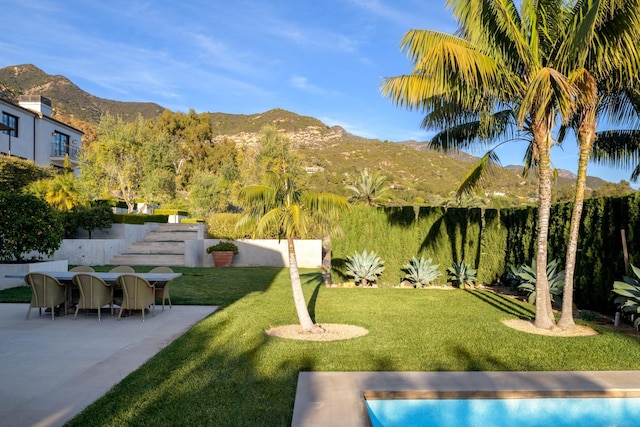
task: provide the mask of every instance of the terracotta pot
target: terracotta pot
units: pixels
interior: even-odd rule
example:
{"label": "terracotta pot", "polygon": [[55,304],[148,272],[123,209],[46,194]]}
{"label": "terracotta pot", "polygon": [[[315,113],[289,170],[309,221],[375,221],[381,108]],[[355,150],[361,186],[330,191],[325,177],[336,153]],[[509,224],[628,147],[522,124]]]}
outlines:
{"label": "terracotta pot", "polygon": [[231,265],[233,259],[234,253],[233,251],[215,251],[211,252],[214,262],[215,267],[227,267]]}

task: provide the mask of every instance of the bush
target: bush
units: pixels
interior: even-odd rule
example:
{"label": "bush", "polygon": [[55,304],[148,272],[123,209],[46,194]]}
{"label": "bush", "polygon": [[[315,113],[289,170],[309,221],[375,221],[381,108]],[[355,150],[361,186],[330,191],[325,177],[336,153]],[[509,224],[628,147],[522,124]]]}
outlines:
{"label": "bush", "polygon": [[23,257],[27,252],[36,251],[50,256],[59,248],[64,236],[64,228],[58,214],[48,203],[32,195],[10,192],[0,192],[0,262],[19,262],[24,261]]}
{"label": "bush", "polygon": [[154,211],[153,211],[155,215],[173,215],[184,216],[188,216],[189,214],[187,211],[175,209],[154,209]]}
{"label": "bush", "polygon": [[113,222],[123,224],[136,224],[140,225],[146,222],[164,223],[168,223],[168,216],[164,215],[132,214],[113,214]]}
{"label": "bush", "polygon": [[227,241],[222,241],[218,243],[218,244],[210,246],[206,248],[206,252],[209,254],[213,252],[233,252],[234,254],[238,254],[238,247],[233,242]]}

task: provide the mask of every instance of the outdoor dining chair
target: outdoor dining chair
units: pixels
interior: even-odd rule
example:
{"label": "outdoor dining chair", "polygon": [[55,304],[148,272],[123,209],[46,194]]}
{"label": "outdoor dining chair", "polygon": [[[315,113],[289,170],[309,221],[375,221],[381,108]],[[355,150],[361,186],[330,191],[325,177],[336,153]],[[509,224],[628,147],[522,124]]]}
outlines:
{"label": "outdoor dining chair", "polygon": [[[155,282],[153,283],[155,290],[155,298],[162,298],[162,312],[165,308],[165,300],[168,300],[170,309],[172,305],[169,292],[169,287],[171,280],[166,282]],[[156,267],[149,271],[149,273],[173,273],[172,269],[168,267]]]}
{"label": "outdoor dining chair", "polygon": [[132,267],[122,265],[124,266],[119,266],[112,268],[109,272],[131,273],[135,273],[135,271]]}
{"label": "outdoor dining chair", "polygon": [[74,316],[75,320],[80,309],[97,309],[98,317],[99,322],[101,319],[101,309],[106,305],[110,306],[111,315],[113,316],[113,287],[109,285],[102,279],[89,273],[80,273],[73,276],[73,284],[79,287],[80,295]]}
{"label": "outdoor dining chair", "polygon": [[42,315],[42,308],[49,308],[51,311],[51,319],[55,320],[55,307],[63,304],[65,315],[67,312],[67,286],[59,282],[56,278],[44,273],[36,272],[32,272],[25,275],[25,283],[31,287],[32,292],[32,296],[26,318],[28,320],[32,308],[39,308],[39,314]]}
{"label": "outdoor dining chair", "polygon": [[88,266],[77,266],[72,268],[68,271],[75,272],[95,272],[95,271],[92,267]]}
{"label": "outdoor dining chair", "polygon": [[142,314],[142,321],[144,322],[145,309],[152,306],[152,315],[155,316],[155,291],[154,286],[145,279],[135,274],[122,274],[117,279],[117,284],[123,289],[123,298],[120,311],[118,317],[119,321],[124,310],[141,310]]}

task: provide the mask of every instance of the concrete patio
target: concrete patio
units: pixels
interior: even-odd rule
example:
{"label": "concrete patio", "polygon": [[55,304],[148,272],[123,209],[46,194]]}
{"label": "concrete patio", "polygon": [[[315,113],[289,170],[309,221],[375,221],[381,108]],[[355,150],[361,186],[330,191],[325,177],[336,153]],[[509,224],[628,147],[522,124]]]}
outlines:
{"label": "concrete patio", "polygon": [[59,426],[73,417],[183,333],[216,310],[215,306],[176,306],[163,312],[157,308],[155,318],[148,314],[142,323],[139,312],[120,320],[103,312],[102,321],[98,322],[95,312],[88,315],[79,314],[76,321],[72,315],[57,317],[52,321],[49,313],[38,316],[38,309],[32,309],[30,319],[25,321],[28,304],[0,304],[0,412],[0,426],[29,426],[48,427]]}

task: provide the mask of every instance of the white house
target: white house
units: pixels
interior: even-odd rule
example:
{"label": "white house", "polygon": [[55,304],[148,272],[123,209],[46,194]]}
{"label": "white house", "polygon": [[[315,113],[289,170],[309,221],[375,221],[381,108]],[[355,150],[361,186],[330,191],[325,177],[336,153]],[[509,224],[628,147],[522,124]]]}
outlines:
{"label": "white house", "polygon": [[0,153],[10,156],[14,156],[33,161],[37,164],[44,166],[50,164],[61,168],[64,164],[65,155],[68,155],[77,176],[78,157],[82,142],[83,132],[75,128],[50,117],[51,111],[51,102],[48,98],[37,95],[20,95],[18,105],[0,98],[1,123],[0,138]]}

